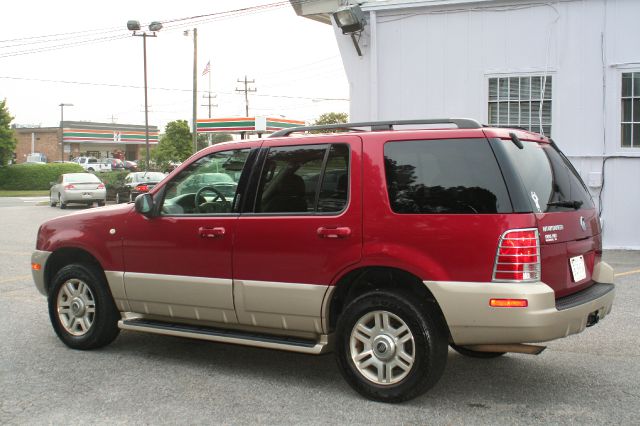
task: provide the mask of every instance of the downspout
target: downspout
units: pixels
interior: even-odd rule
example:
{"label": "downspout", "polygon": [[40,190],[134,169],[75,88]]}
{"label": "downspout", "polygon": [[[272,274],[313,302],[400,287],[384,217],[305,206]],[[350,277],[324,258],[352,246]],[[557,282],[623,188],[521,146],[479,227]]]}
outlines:
{"label": "downspout", "polygon": [[378,65],[377,42],[377,17],[375,11],[370,11],[369,19],[370,37],[370,91],[369,89],[370,97],[370,109],[369,118],[371,121],[375,121],[379,119],[378,114]]}

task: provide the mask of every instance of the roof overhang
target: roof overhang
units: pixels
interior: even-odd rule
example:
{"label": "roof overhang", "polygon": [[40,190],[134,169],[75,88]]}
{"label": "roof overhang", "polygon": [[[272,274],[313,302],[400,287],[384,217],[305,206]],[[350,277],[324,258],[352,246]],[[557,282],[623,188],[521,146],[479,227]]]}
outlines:
{"label": "roof overhang", "polygon": [[343,0],[319,0],[311,1],[289,0],[297,15],[327,24],[331,24],[331,14],[339,9],[339,7],[349,4],[359,4],[363,11],[375,11],[435,7],[466,6],[471,6],[476,4],[495,2],[498,0],[383,0],[365,1]]}

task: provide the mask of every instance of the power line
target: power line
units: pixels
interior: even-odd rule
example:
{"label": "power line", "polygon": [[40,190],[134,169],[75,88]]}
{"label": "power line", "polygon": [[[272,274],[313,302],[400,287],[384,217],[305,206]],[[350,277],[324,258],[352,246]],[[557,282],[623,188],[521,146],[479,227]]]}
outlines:
{"label": "power line", "polygon": [[[48,83],[55,83],[94,86],[109,87],[129,89],[142,89],[144,86],[107,83],[87,82],[62,80],[44,79],[8,76],[0,76],[1,79],[24,81],[32,81]],[[257,93],[253,96],[273,98],[315,100],[328,101],[349,101],[349,99],[345,98],[313,97],[267,94],[262,93],[257,95]],[[149,90],[176,91],[179,92],[192,92],[192,89],[157,87],[149,87]],[[233,95],[235,92],[218,91],[217,94]],[[206,93],[209,91],[203,90],[199,90],[198,93]]]}
{"label": "power line", "polygon": [[[108,28],[61,33],[56,34],[25,37],[12,39],[0,40],[0,43],[15,42],[25,42],[6,46],[0,46],[0,49],[9,49],[13,47],[28,46],[33,46],[36,48],[18,50],[0,54],[0,58],[19,56],[74,47],[79,45],[104,42],[127,38],[129,34],[119,34],[104,38],[104,34],[123,32],[124,29],[113,27]],[[199,24],[203,24],[214,21],[234,18],[290,6],[292,2],[288,1],[270,3],[230,10],[161,21],[165,25],[165,31],[173,31]],[[300,4],[315,0],[298,0],[293,2]],[[70,42],[68,41],[77,39],[79,40]],[[102,37],[96,38],[101,33]]]}

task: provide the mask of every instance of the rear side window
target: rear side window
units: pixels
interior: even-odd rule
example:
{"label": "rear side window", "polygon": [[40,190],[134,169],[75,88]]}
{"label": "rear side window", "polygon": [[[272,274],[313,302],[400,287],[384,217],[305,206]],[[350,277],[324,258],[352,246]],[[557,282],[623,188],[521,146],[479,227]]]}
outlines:
{"label": "rear side window", "polygon": [[513,212],[506,187],[495,157],[487,141],[483,139],[449,139],[445,140],[403,141],[386,143],[384,148],[386,179],[390,204],[393,212],[405,214],[484,214]]}
{"label": "rear side window", "polygon": [[572,210],[576,209],[568,204],[574,202],[579,204],[579,209],[594,208],[593,201],[582,181],[573,168],[566,157],[548,143],[524,142],[522,150],[509,141],[502,141],[511,160],[514,164],[522,180],[532,205],[534,212],[551,212]]}

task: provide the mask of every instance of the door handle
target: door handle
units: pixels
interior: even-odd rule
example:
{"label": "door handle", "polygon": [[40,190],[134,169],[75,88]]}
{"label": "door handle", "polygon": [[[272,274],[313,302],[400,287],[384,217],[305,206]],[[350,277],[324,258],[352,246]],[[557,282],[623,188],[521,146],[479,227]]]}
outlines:
{"label": "door handle", "polygon": [[351,229],[348,227],[340,227],[332,228],[320,227],[317,229],[317,233],[320,238],[345,238],[349,237],[351,233]]}
{"label": "door handle", "polygon": [[221,238],[224,236],[225,232],[225,228],[223,227],[215,227],[211,228],[201,227],[198,230],[198,232],[199,236],[203,238]]}

